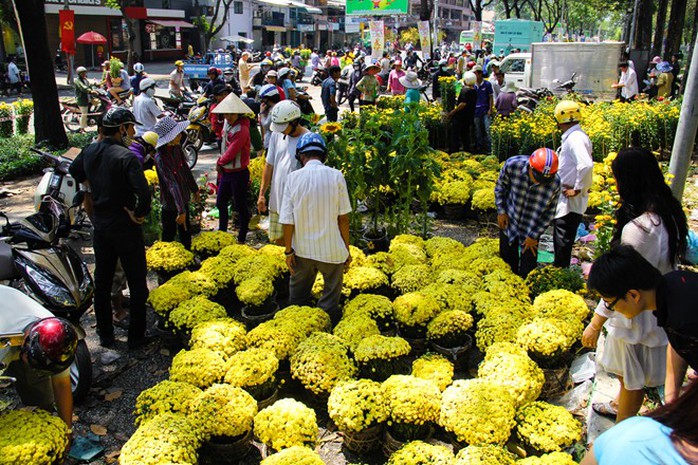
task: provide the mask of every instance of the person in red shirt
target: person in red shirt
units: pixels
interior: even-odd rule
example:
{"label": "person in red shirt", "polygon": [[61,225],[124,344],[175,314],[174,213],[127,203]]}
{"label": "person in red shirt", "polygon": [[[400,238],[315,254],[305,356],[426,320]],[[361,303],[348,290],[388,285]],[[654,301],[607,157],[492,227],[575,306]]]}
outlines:
{"label": "person in red shirt", "polygon": [[212,113],[223,115],[228,124],[228,129],[223,135],[226,139],[226,148],[224,152],[218,159],[216,165],[216,170],[219,174],[216,206],[219,211],[219,230],[227,232],[229,219],[228,206],[232,198],[239,220],[238,243],[245,244],[250,216],[248,205],[248,187],[250,179],[249,166],[251,141],[250,134],[250,120],[245,115],[254,113],[237,95],[231,93],[218,104]]}

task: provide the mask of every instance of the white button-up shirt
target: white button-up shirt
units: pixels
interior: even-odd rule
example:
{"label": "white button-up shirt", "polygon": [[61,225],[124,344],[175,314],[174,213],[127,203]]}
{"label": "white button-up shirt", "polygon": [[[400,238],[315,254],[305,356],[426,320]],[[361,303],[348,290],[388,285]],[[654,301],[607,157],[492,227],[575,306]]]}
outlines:
{"label": "white button-up shirt", "polygon": [[639,90],[637,76],[635,70],[628,67],[626,72],[621,72],[621,77],[619,83],[624,85],[621,89],[621,96],[627,99],[631,98],[638,94]]}
{"label": "white button-up shirt", "polygon": [[[583,214],[587,209],[589,190],[592,184],[593,171],[592,145],[588,136],[581,128],[579,123],[566,131],[562,136],[562,146],[558,151],[559,161],[558,174],[561,180],[561,192],[556,211],[555,218],[561,218],[571,212]],[[580,190],[579,194],[571,198],[565,197],[563,193],[569,189]]]}
{"label": "white button-up shirt", "polygon": [[297,170],[301,167],[295,156],[297,143],[300,137],[285,136],[284,134],[272,131],[271,134],[266,155],[266,163],[273,167],[268,206],[269,210],[276,213],[280,212],[283,196],[288,175],[292,172]]}
{"label": "white button-up shirt", "polygon": [[134,100],[133,107],[133,113],[136,120],[142,124],[136,126],[136,136],[141,136],[146,132],[152,130],[157,121],[157,117],[162,114],[162,110],[158,106],[154,99],[148,96],[145,92],[141,92]]}
{"label": "white button-up shirt", "polygon": [[345,179],[340,171],[326,166],[318,160],[309,160],[303,168],[288,175],[279,220],[281,224],[294,225],[293,246],[296,256],[334,264],[345,262],[349,253],[339,230],[338,217],[352,212]]}

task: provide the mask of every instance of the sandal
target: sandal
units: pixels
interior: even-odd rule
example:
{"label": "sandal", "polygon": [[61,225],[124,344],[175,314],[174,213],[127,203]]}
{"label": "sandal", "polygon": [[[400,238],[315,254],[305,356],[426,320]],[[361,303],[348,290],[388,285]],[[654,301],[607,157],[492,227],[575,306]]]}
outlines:
{"label": "sandal", "polygon": [[617,416],[617,408],[613,407],[611,401],[606,402],[592,403],[592,410],[598,414],[605,417],[615,420]]}

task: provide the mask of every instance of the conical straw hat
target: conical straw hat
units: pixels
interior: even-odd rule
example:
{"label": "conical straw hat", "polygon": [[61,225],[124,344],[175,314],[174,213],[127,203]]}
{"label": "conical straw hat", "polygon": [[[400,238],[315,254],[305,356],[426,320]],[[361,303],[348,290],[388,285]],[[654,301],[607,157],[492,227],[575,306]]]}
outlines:
{"label": "conical straw hat", "polygon": [[220,114],[241,114],[254,113],[238,96],[233,93],[231,93],[224,99],[214,108],[213,113]]}

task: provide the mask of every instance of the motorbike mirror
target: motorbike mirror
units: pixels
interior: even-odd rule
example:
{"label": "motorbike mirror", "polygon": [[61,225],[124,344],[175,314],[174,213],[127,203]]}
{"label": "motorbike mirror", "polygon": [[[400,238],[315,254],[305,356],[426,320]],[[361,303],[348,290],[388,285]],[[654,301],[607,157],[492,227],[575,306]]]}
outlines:
{"label": "motorbike mirror", "polygon": [[571,77],[571,79],[574,79],[577,74],[578,73],[574,72],[573,73]]}

